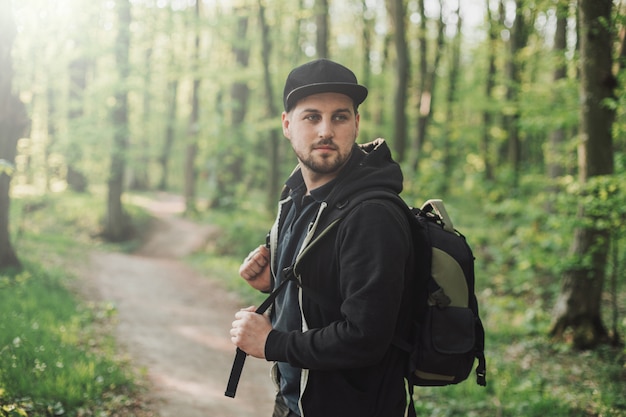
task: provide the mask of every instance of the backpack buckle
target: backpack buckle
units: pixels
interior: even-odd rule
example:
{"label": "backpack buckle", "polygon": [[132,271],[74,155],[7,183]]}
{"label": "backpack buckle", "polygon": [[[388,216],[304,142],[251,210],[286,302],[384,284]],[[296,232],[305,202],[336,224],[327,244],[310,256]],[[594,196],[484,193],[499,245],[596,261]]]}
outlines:
{"label": "backpack buckle", "polygon": [[448,307],[451,303],[451,299],[447,296],[442,288],[440,288],[435,291],[429,295],[429,304],[434,305],[440,308]]}

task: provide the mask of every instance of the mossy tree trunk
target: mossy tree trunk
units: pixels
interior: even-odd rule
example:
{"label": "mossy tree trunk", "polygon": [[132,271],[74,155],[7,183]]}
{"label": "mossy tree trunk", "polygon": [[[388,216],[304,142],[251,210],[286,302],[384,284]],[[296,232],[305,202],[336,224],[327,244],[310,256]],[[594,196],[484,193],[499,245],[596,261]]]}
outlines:
{"label": "mossy tree trunk", "polygon": [[102,234],[105,239],[116,242],[123,241],[131,237],[132,232],[129,218],[122,205],[122,196],[124,189],[124,182],[126,166],[126,156],[129,140],[128,89],[128,81],[130,69],[129,64],[131,12],[131,5],[129,0],[118,0],[116,4],[118,15],[118,28],[115,55],[119,78],[115,98],[115,106],[113,110],[112,120],[115,125],[108,183],[107,210]]}
{"label": "mossy tree trunk", "polygon": [[[611,20],[612,0],[579,0],[580,41],[580,89],[581,105],[580,110],[579,181],[584,185],[593,177],[612,174],[614,169],[612,135],[612,127],[615,115],[614,110],[607,106],[605,101],[613,96],[613,91],[616,84],[612,71],[612,39],[609,24]],[[559,337],[571,335],[574,346],[578,348],[591,348],[607,340],[607,332],[601,317],[602,297],[610,239],[609,230],[598,225],[594,213],[581,203],[578,212],[578,224],[571,250],[574,261],[563,276],[562,287],[553,315],[552,335]]]}

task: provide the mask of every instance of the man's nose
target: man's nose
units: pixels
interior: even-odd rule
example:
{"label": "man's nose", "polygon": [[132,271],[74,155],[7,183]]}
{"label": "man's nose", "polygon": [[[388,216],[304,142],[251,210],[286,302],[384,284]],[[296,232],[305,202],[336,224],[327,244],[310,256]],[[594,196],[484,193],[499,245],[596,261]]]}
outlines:
{"label": "man's nose", "polygon": [[332,124],[330,120],[322,120],[318,125],[318,132],[319,138],[324,139],[330,139],[334,136],[334,132]]}

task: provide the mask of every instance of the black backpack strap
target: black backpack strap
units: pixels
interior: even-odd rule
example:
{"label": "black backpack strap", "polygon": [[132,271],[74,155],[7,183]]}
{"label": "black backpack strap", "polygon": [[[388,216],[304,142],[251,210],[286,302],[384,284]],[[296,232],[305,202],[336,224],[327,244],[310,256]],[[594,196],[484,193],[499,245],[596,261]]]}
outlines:
{"label": "black backpack strap", "polygon": [[[380,199],[393,200],[399,205],[410,211],[402,199],[396,194],[392,192],[383,190],[372,190],[358,195],[333,208],[331,220],[342,217],[363,201],[373,199]],[[225,395],[234,399],[247,354],[239,348],[237,348],[225,394]],[[278,295],[286,286],[289,281],[295,281],[297,285],[301,286],[296,277],[294,271],[294,265],[283,270],[285,278],[254,312],[262,315],[273,303]],[[323,308],[328,308],[329,303],[327,299],[312,289],[308,288],[304,288],[303,293]]]}
{"label": "black backpack strap", "polygon": [[478,360],[478,364],[476,370],[477,384],[484,387],[487,385],[486,380],[486,359],[484,353],[484,341],[485,335],[484,328],[481,321],[477,317],[477,334],[476,336],[479,342],[477,348],[476,357]]}
{"label": "black backpack strap", "polygon": [[[234,399],[247,354],[241,349],[237,348],[225,394],[225,395]],[[285,278],[278,287],[273,290],[270,294],[255,311],[257,314],[264,314],[273,303],[278,295],[286,286],[288,282],[295,279],[294,273],[286,273]]]}

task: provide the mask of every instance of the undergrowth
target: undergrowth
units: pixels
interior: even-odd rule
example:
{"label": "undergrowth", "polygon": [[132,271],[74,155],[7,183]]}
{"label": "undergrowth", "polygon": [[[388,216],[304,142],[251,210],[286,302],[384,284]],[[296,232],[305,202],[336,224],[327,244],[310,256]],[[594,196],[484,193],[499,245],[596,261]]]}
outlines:
{"label": "undergrowth", "polygon": [[[112,305],[86,302],[76,291],[78,287],[75,275],[88,258],[88,250],[98,248],[114,248],[118,250],[130,250],[136,242],[115,246],[103,243],[98,237],[102,203],[92,195],[65,193],[12,199],[11,225],[15,228],[14,247],[23,265],[20,271],[0,272],[0,417],[28,416],[33,417],[63,416],[78,417],[129,415],[146,415],[141,398],[142,386],[126,359],[120,356],[111,332],[111,325],[115,322],[116,310]],[[139,229],[148,222],[146,216],[130,207]]]}

